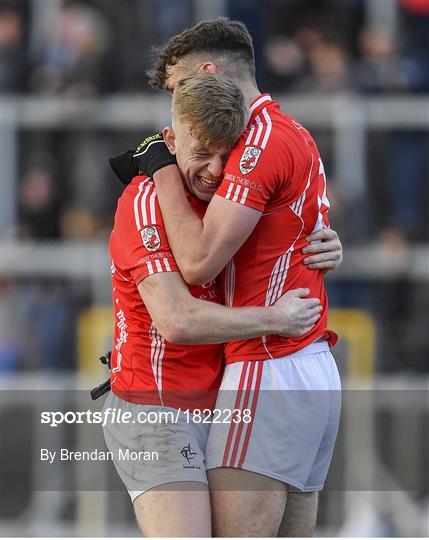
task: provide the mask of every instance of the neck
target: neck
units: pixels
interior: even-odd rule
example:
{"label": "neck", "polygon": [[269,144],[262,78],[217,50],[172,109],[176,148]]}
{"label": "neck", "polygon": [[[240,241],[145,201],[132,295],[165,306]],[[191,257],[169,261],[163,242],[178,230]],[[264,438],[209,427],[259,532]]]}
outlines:
{"label": "neck", "polygon": [[257,97],[261,95],[261,93],[257,86],[250,80],[239,80],[235,78],[233,80],[235,84],[239,87],[243,94],[247,105],[249,106]]}
{"label": "neck", "polygon": [[250,105],[257,97],[261,95],[261,93],[257,87],[257,86],[250,82],[242,82],[238,84],[238,85],[243,93],[244,97],[246,101],[247,105]]}

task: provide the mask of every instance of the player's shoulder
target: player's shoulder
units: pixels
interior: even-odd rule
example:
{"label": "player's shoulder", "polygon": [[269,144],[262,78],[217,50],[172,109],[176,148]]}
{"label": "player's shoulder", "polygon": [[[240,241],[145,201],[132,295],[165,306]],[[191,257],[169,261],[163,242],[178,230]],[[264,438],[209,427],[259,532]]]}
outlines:
{"label": "player's shoulder", "polygon": [[136,176],[126,187],[118,200],[117,213],[124,215],[129,215],[130,213],[139,211],[139,214],[147,214],[149,218],[153,217],[156,208],[158,207],[157,196],[155,185],[152,179],[146,176]]}
{"label": "player's shoulder", "polygon": [[246,175],[253,171],[258,163],[258,171],[264,168],[264,173],[274,171],[273,166],[278,160],[279,151],[284,145],[284,129],[282,125],[282,120],[284,116],[276,102],[272,101],[259,108],[252,115],[245,130],[238,141],[230,155],[229,165],[233,166],[237,166],[242,174]]}
{"label": "player's shoulder", "polygon": [[137,176],[132,181],[125,189],[118,201],[115,217],[115,224],[114,231],[121,236],[130,232],[139,232],[146,227],[156,225],[162,229],[164,226],[161,210],[158,202],[157,194],[153,180],[145,176]]}
{"label": "player's shoulder", "polygon": [[155,185],[151,177],[144,176],[135,176],[132,180],[125,188],[119,200],[123,204],[130,204],[130,201],[134,201],[136,198],[140,198],[150,196],[154,193],[156,197],[156,192]]}
{"label": "player's shoulder", "polygon": [[235,148],[236,152],[241,154],[247,147],[253,147],[266,154],[277,151],[278,147],[284,145],[286,133],[291,129],[295,129],[292,123],[292,118],[282,111],[278,103],[274,101],[270,101],[257,110],[257,114],[253,113],[246,127]]}

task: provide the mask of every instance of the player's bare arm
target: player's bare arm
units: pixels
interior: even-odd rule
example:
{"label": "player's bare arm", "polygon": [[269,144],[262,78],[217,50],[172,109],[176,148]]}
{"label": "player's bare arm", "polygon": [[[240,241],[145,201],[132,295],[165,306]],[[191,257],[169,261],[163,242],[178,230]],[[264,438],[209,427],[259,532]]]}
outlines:
{"label": "player's bare arm", "polygon": [[214,196],[203,219],[199,219],[192,210],[187,200],[178,168],[174,165],[163,168],[154,174],[154,178],[157,188],[158,198],[161,208],[168,236],[177,262],[184,278],[188,283],[199,284],[209,281],[217,276],[250,235],[260,218],[261,212],[235,203],[217,196]]}
{"label": "player's bare arm", "polygon": [[[249,237],[259,220],[262,213],[255,209],[244,206],[218,196],[213,197],[202,220],[194,214],[186,198],[182,180],[177,166],[171,165],[157,171],[153,176],[157,189],[158,197],[170,243],[183,276],[188,283],[199,284],[206,282],[218,275],[227,263]],[[311,255],[302,261],[312,269],[333,270],[339,266],[342,260],[342,246],[336,231],[325,228],[308,237],[309,244],[302,252]]]}
{"label": "player's bare arm", "polygon": [[287,293],[275,304],[269,308],[261,307],[229,308],[193,297],[182,278],[178,272],[168,272],[149,276],[137,285],[140,295],[157,329],[166,340],[172,343],[194,344],[199,343],[221,343],[232,340],[252,338],[274,333],[289,337],[302,335],[309,331],[320,317],[321,308],[319,298],[307,298],[309,289],[298,289]]}

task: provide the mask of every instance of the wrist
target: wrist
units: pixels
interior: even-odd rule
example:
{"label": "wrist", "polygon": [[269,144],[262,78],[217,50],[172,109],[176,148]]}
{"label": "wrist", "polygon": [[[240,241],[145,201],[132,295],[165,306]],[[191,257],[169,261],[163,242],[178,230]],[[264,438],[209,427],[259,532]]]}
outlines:
{"label": "wrist", "polygon": [[276,306],[274,305],[266,308],[267,316],[267,330],[268,328],[267,334],[280,334],[284,328],[284,322],[282,326],[282,314],[284,317],[284,313]]}

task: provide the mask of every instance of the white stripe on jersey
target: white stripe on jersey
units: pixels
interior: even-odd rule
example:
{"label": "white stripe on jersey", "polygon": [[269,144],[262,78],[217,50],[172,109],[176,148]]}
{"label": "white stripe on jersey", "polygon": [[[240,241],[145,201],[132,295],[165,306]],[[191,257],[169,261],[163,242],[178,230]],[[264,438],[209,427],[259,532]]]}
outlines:
{"label": "white stripe on jersey", "polygon": [[149,184],[148,184],[141,199],[141,210],[142,216],[143,226],[147,226],[148,225],[147,204],[147,198],[149,193],[151,189],[151,185]]}
{"label": "white stripe on jersey", "polygon": [[156,224],[156,216],[155,205],[156,193],[156,189],[154,188],[153,192],[150,198],[150,214],[151,224]]}
{"label": "white stripe on jersey", "polygon": [[163,272],[162,265],[161,267],[161,262],[157,259],[156,258],[155,263],[156,267],[158,272]]}
{"label": "white stripe on jersey", "polygon": [[138,210],[139,201],[145,181],[144,181],[139,184],[138,192],[135,197],[134,200],[134,213],[137,230],[140,231],[142,227],[141,226],[140,218]]}
{"label": "white stripe on jersey", "polygon": [[153,267],[151,262],[150,261],[146,263],[147,265],[149,275],[152,275],[154,272]]}
{"label": "white stripe on jersey", "polygon": [[254,133],[255,127],[253,123],[250,128],[249,134],[246,141],[246,146],[248,146],[249,145]]}
{"label": "white stripe on jersey", "polygon": [[262,149],[265,149],[268,141],[268,139],[271,133],[272,128],[272,124],[271,119],[268,113],[265,108],[261,111],[266,121],[267,125],[267,127],[261,146]]}
{"label": "white stripe on jersey", "polygon": [[248,192],[249,192],[249,188],[245,188],[243,191],[242,196],[240,200],[240,204],[244,204],[246,200]]}
{"label": "white stripe on jersey", "polygon": [[164,258],[163,261],[166,269],[169,273],[171,270],[171,268],[169,262],[167,258]]}
{"label": "white stripe on jersey", "polygon": [[232,182],[231,181],[227,191],[225,198],[228,199],[230,199],[232,191],[233,188],[235,184]]}
{"label": "white stripe on jersey", "polygon": [[255,138],[253,142],[253,145],[257,146],[259,142],[262,132],[264,126],[259,116],[260,115],[256,116],[255,120],[258,125],[258,128],[256,133]]}
{"label": "white stripe on jersey", "polygon": [[255,101],[249,108],[249,112],[250,114],[260,105],[266,101],[271,101],[271,96],[267,95],[266,96],[262,96]]}
{"label": "white stripe on jersey", "polygon": [[[139,188],[134,200],[134,213],[137,230],[140,232],[141,229],[149,224],[156,224],[156,208],[155,204],[156,198],[156,190],[153,183],[150,179],[147,178],[139,184]],[[153,190],[148,201],[148,196],[151,190]],[[146,184],[146,186],[143,194],[143,189]]]}
{"label": "white stripe on jersey", "polygon": [[240,194],[241,186],[239,185],[237,185],[235,190],[234,195],[232,199],[232,201],[236,202],[238,198],[239,192]]}
{"label": "white stripe on jersey", "polygon": [[[275,303],[283,293],[290,265],[291,257],[295,247],[295,244],[299,238],[304,228],[304,222],[302,218],[302,213],[303,207],[306,197],[306,193],[310,185],[312,169],[314,163],[314,159],[312,154],[312,161],[308,177],[307,184],[301,196],[289,206],[294,213],[301,221],[301,228],[297,236],[287,251],[277,259],[270,276],[269,283],[266,295],[265,305],[269,306]],[[262,342],[264,347],[268,354],[272,357],[267,347],[266,336],[262,336]]]}
{"label": "white stripe on jersey", "polygon": [[[261,112],[263,116],[263,122],[260,115],[256,116],[255,119],[256,124],[254,123],[251,124],[249,133],[246,142],[246,146],[258,146],[261,139],[263,140],[260,144],[261,149],[265,149],[267,145],[272,129],[272,122],[270,117],[265,107]],[[255,133],[256,125],[257,125],[256,135]]]}

